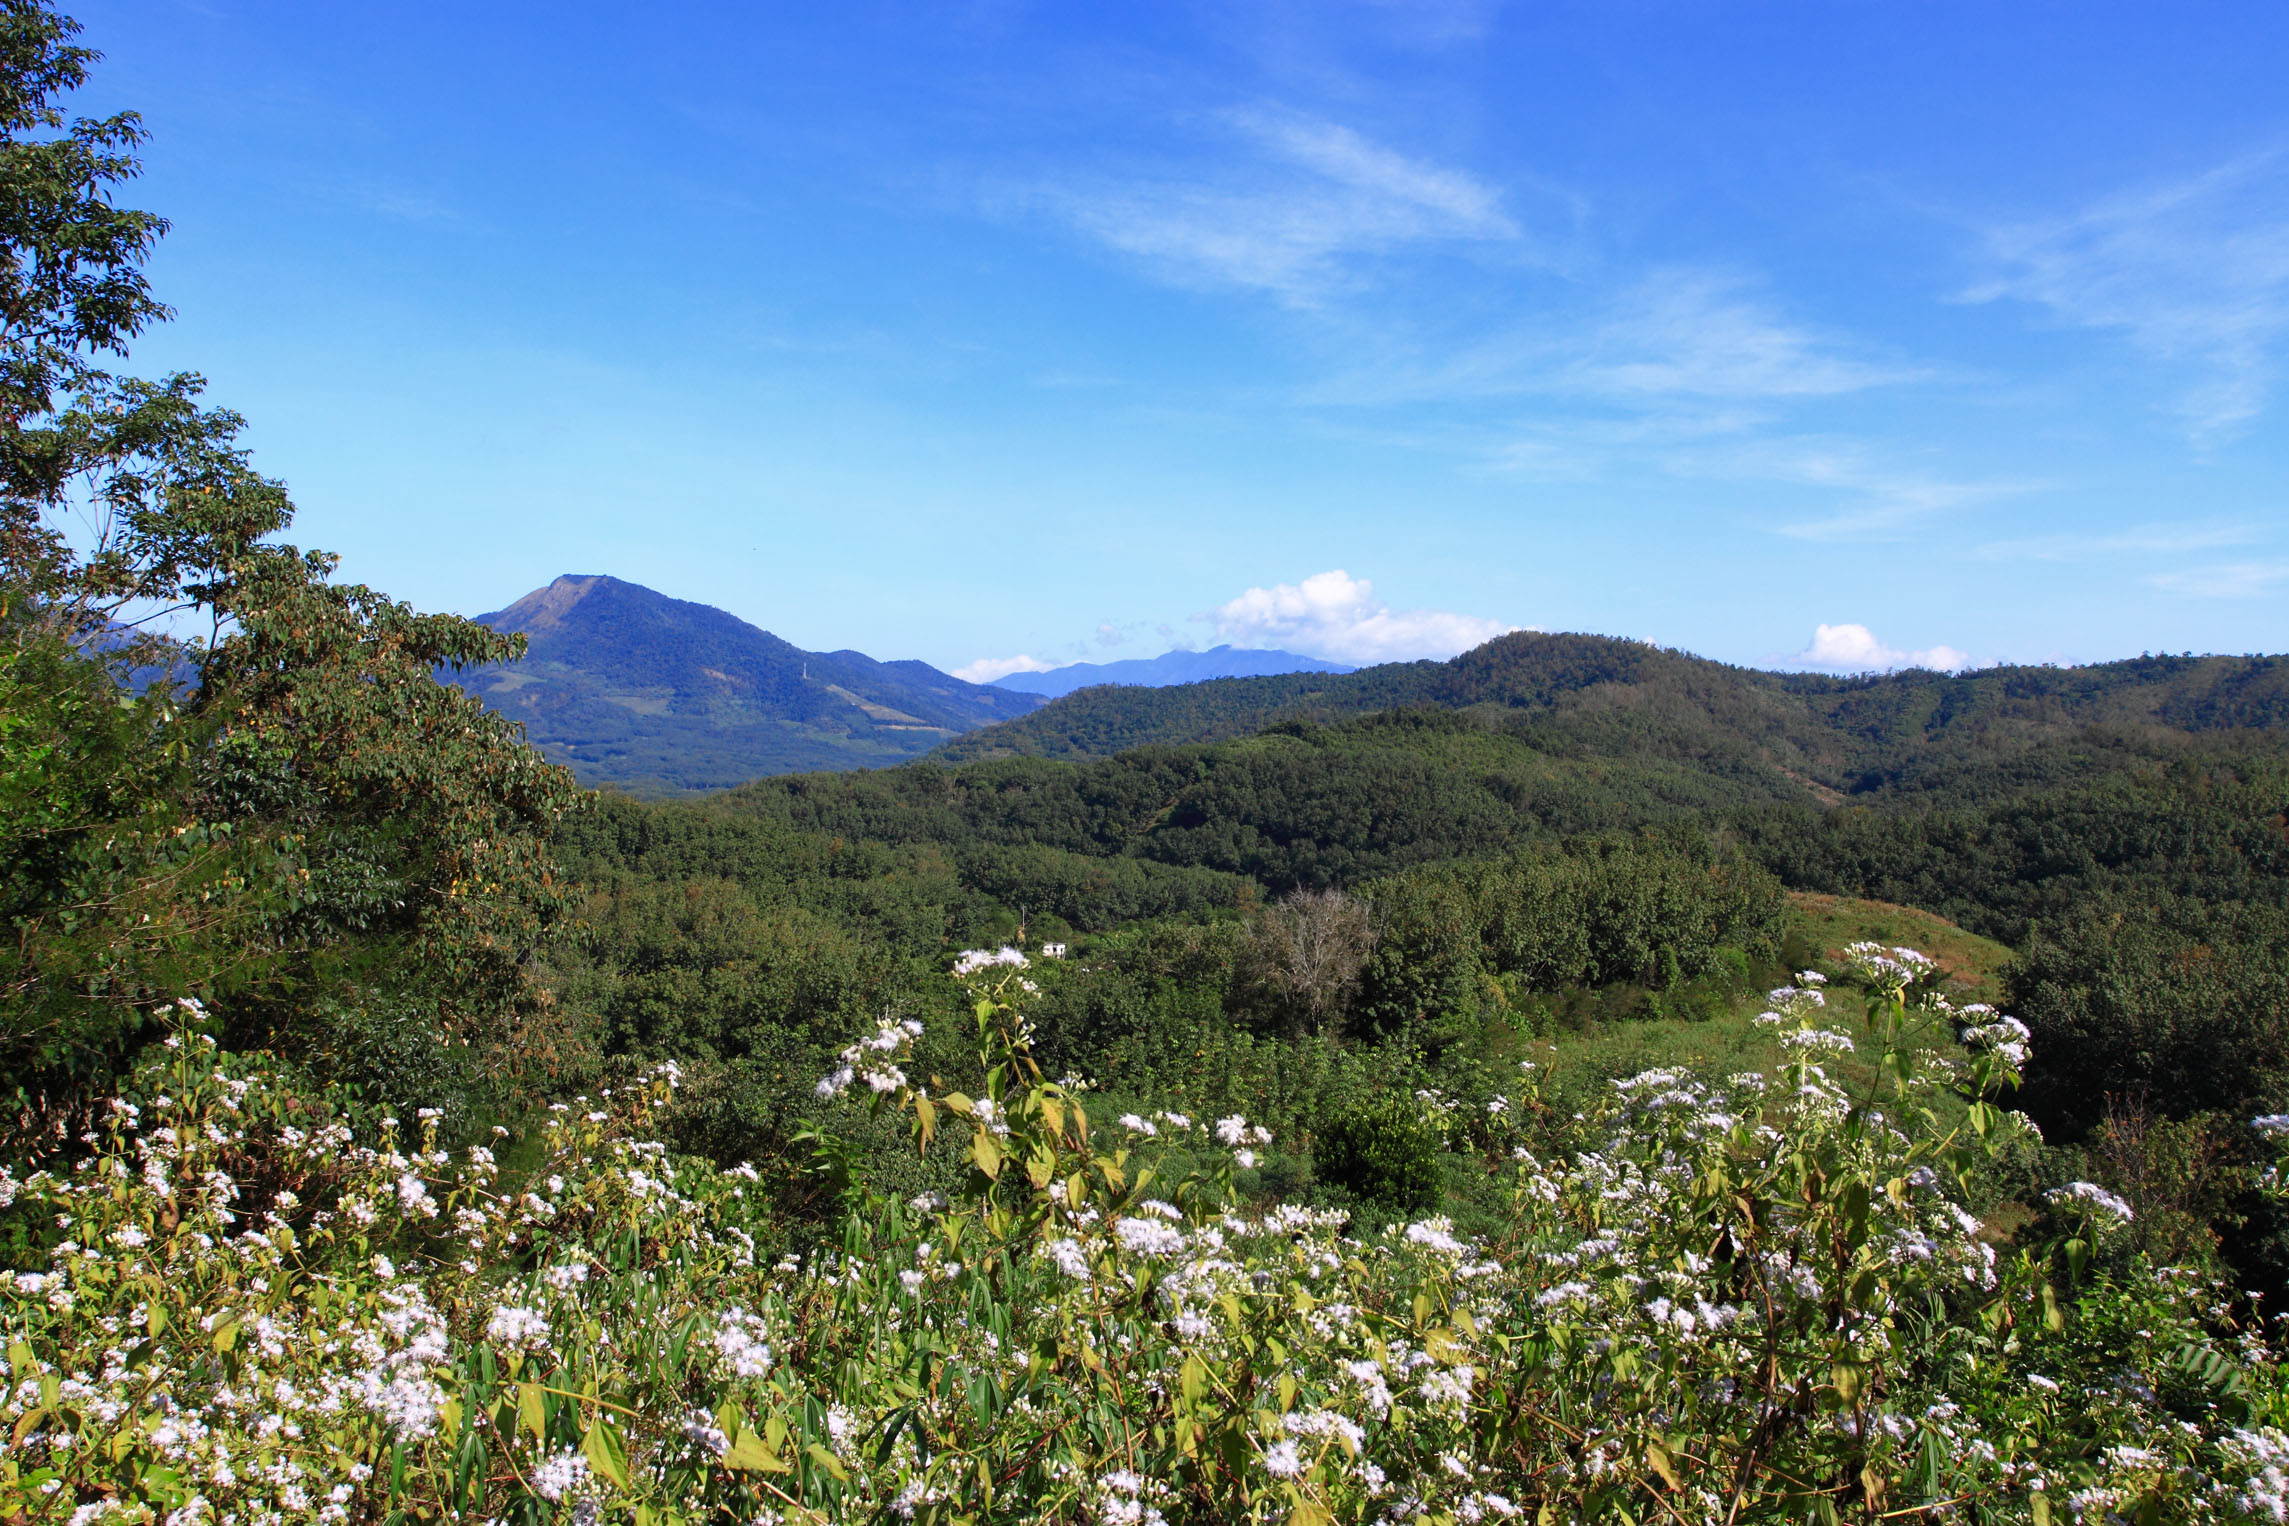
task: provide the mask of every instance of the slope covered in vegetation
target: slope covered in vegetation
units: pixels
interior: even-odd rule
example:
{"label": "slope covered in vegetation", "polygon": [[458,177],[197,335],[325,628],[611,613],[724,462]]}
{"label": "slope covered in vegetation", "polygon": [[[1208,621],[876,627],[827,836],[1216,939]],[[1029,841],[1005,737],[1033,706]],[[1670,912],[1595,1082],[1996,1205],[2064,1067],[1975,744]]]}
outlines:
{"label": "slope covered in vegetation", "polygon": [[1229,680],[1171,690],[1092,689],[1059,699],[1032,715],[962,737],[940,750],[951,762],[1000,756],[1100,759],[1134,747],[1230,740],[1289,720],[1325,721],[1403,706],[1490,707],[1498,724],[1553,750],[1720,760],[1802,778],[1809,786],[1849,793],[1908,781],[1934,769],[2014,755],[2087,732],[2105,735],[2275,730],[2289,725],[2289,664],[2276,657],[2150,657],[2085,668],[1992,668],[1954,676],[1924,671],[1848,679],[1737,668],[1637,642],[1593,636],[1527,633],[1504,636],[1446,663],[1392,664],[1343,675],[1299,675]]}

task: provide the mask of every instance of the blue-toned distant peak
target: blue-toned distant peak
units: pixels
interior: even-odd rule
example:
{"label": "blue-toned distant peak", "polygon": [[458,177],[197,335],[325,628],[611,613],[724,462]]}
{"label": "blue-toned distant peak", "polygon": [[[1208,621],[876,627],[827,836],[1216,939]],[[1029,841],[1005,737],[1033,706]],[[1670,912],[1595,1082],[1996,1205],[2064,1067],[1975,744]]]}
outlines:
{"label": "blue-toned distant peak", "polygon": [[550,757],[573,765],[584,782],[659,792],[727,787],[770,773],[899,764],[962,732],[1026,714],[1044,703],[1039,696],[964,682],[916,660],[879,661],[859,651],[808,652],[726,611],[607,576],[568,574],[479,620],[527,638],[526,656],[519,662],[443,676],[477,694],[488,706],[521,723]]}
{"label": "blue-toned distant peak", "polygon": [[995,681],[994,686],[1056,698],[1089,686],[1108,684],[1160,687],[1224,678],[1267,676],[1303,672],[1341,674],[1357,671],[1351,666],[1280,650],[1238,648],[1223,644],[1205,651],[1170,651],[1154,658],[1121,660],[1109,663],[1077,663],[1045,671],[1013,673]]}
{"label": "blue-toned distant peak", "polygon": [[525,674],[560,668],[605,685],[615,693],[678,706],[758,707],[786,718],[807,720],[855,707],[878,723],[940,728],[950,733],[1023,714],[1040,701],[960,680],[913,659],[882,662],[858,650],[806,651],[721,609],[673,598],[641,585],[602,575],[567,575],[478,620],[494,629],[526,636]]}

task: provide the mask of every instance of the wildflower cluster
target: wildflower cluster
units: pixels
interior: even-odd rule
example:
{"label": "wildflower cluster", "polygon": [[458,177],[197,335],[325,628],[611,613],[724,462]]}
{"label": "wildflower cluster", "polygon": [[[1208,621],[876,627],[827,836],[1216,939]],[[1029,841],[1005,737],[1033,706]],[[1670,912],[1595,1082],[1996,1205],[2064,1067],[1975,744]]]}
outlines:
{"label": "wildflower cluster", "polygon": [[[1947,1007],[1896,949],[1866,957],[1864,1019],[1807,972],[1771,996],[1772,1064],[1721,1079],[1664,1069],[1618,1080],[1575,1122],[1502,1136],[1511,1213],[1485,1236],[1433,1215],[1367,1236],[1341,1212],[1243,1202],[1231,1174],[1269,1135],[1250,1120],[1162,1111],[1094,1124],[1077,1090],[1039,1073],[1016,1005],[1023,963],[992,954],[970,964],[980,1061],[974,1094],[909,1079],[914,1025],[888,1021],[841,1056],[828,1090],[907,1117],[919,1144],[958,1130],[970,1172],[961,1194],[859,1202],[838,1240],[802,1259],[765,1257],[755,1172],[678,1159],[647,1135],[674,1073],[554,1113],[540,1164],[508,1183],[487,1147],[442,1151],[429,1118],[361,1144],[344,1124],[262,1071],[186,1042],[148,1068],[73,1169],[0,1181],[14,1223],[43,1227],[42,1260],[4,1285],[10,1340],[0,1511],[19,1518],[264,1522],[378,1516],[659,1521],[1459,1522],[1614,1519],[1696,1522],[1818,1519],[2283,1520],[2289,1466],[2281,1375],[2270,1348],[2195,1277],[2063,1278],[2043,1247],[2004,1249],[1967,1206],[1962,1184],[2022,1126],[1996,1105],[2027,1053],[2008,1018]],[[2111,1220],[2109,1195],[2078,1183],[2051,1205],[2056,1218]],[[1859,1095],[1829,1072],[1845,1052],[1881,1058],[1879,1091]],[[1913,1036],[1989,1030],[1968,1064]],[[1530,1071],[1502,1117],[1539,1116]]]}

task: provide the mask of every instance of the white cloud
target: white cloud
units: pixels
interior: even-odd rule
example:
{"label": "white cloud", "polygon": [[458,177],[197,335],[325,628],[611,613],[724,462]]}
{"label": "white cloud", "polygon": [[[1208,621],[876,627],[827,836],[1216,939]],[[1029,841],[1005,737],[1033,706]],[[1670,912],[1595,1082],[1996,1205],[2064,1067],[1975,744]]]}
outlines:
{"label": "white cloud", "polygon": [[1818,625],[1809,646],[1794,658],[1802,666],[1851,673],[1916,668],[1953,672],[1971,666],[1967,654],[1944,644],[1920,651],[1904,651],[1887,647],[1867,626],[1855,623]]}
{"label": "white cloud", "polygon": [[2277,560],[2221,564],[2156,575],[2148,581],[2168,591],[2202,598],[2246,598],[2262,595],[2278,584],[2289,582],[2289,561]]}
{"label": "white cloud", "polygon": [[1347,261],[1413,244],[1518,240],[1522,231],[1503,209],[1499,191],[1465,172],[1404,155],[1340,124],[1287,112],[1257,109],[1227,113],[1218,122],[1252,152],[1216,154],[1209,173],[1142,173],[1115,180],[1069,183],[1024,198],[1048,203],[1088,235],[1178,282],[1259,289],[1301,306],[1354,279]]}
{"label": "white cloud", "polygon": [[1998,271],[1967,295],[1977,301],[2011,298],[2042,304],[2073,325],[2122,331],[2139,349],[2196,373],[2176,404],[2197,443],[2228,434],[2262,411],[2277,371],[2276,352],[2289,333],[2289,154],[2273,150],[2246,157],[2174,184],[2117,194],[2060,219],[1990,229],[1986,238]]}
{"label": "white cloud", "polygon": [[1059,665],[1022,654],[1006,658],[980,658],[964,666],[952,670],[952,676],[969,683],[986,684],[1014,673],[1047,672]]}
{"label": "white cloud", "polygon": [[1253,587],[1209,613],[1195,617],[1213,623],[1219,640],[1245,648],[1281,648],[1332,660],[1362,664],[1451,656],[1521,627],[1490,619],[1434,610],[1395,611],[1374,598],[1372,583],[1337,569],[1307,577],[1299,584]]}

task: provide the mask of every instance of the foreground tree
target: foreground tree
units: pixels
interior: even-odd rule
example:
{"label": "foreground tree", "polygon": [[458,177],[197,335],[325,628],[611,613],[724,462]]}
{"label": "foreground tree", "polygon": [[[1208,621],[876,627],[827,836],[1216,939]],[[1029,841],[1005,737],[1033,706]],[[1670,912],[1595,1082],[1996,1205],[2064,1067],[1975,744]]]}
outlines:
{"label": "foreground tree", "polygon": [[512,1056],[549,1061],[562,1049],[523,970],[559,908],[541,839],[578,797],[569,777],[521,745],[516,729],[433,676],[437,669],[512,659],[522,643],[459,618],[421,615],[368,589],[332,583],[335,559],[279,542],[294,513],[284,486],[257,473],[239,442],[240,417],[205,405],[196,374],[141,381],[106,369],[146,327],[167,317],[141,269],[165,221],[115,204],[144,133],[135,115],[68,119],[61,104],[95,62],[72,20],[33,0],[0,2],[0,917],[0,1077],[32,1127],[68,1125],[74,1100],[115,1072],[162,1005],[195,993],[235,1044],[281,1048],[348,1078],[447,1103]]}

